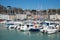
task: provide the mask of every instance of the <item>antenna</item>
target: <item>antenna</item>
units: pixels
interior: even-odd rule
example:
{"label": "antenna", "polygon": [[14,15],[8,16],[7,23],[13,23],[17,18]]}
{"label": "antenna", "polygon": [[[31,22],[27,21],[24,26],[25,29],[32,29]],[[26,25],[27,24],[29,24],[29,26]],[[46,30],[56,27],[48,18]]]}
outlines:
{"label": "antenna", "polygon": [[43,8],[42,7],[42,3],[41,6],[41,11]]}

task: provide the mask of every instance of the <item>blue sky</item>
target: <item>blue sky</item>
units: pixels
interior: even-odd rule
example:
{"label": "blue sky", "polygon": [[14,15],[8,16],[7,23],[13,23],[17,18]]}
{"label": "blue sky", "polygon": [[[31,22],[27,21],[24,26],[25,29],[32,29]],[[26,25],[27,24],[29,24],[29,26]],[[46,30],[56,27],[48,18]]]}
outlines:
{"label": "blue sky", "polygon": [[0,0],[0,4],[2,4],[4,6],[10,6],[19,8],[26,9],[30,9],[30,10],[34,9],[39,10],[48,9],[52,8],[50,9],[59,9],[60,7],[60,0]]}

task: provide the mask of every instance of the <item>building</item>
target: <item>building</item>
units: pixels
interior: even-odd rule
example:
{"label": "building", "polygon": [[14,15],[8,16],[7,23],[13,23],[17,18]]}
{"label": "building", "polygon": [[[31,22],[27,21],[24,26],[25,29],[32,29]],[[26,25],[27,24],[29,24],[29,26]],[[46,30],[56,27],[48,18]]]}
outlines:
{"label": "building", "polygon": [[50,20],[60,20],[59,16],[60,18],[60,9],[51,9],[50,8],[49,13]]}
{"label": "building", "polygon": [[50,20],[60,20],[60,15],[56,14],[54,15],[50,15]]}
{"label": "building", "polygon": [[4,14],[0,14],[0,19],[10,20],[9,19],[9,15]]}
{"label": "building", "polygon": [[27,15],[26,14],[18,13],[20,14],[16,14],[15,19],[19,19],[22,20],[27,18]]}

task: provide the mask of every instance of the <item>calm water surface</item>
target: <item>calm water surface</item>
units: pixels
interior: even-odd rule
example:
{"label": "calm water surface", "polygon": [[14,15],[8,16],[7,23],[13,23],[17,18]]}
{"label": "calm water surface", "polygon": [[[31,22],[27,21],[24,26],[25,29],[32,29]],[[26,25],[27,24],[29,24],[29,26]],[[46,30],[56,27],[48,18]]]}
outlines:
{"label": "calm water surface", "polygon": [[60,33],[52,34],[47,35],[49,34],[43,34],[40,32],[32,32],[26,31],[24,32],[16,30],[8,30],[6,29],[4,24],[0,24],[0,40],[60,40]]}

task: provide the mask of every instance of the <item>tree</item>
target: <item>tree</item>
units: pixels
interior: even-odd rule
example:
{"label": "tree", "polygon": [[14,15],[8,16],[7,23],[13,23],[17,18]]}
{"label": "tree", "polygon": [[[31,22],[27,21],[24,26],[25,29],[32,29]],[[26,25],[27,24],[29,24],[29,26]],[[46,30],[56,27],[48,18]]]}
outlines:
{"label": "tree", "polygon": [[31,10],[31,14],[32,12],[35,16],[37,11],[35,10]]}

